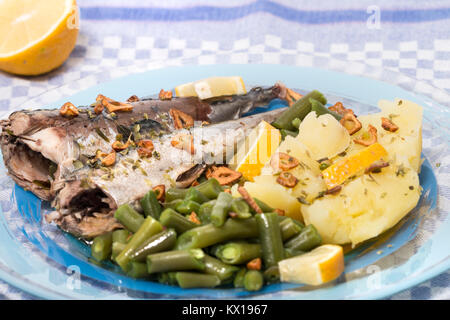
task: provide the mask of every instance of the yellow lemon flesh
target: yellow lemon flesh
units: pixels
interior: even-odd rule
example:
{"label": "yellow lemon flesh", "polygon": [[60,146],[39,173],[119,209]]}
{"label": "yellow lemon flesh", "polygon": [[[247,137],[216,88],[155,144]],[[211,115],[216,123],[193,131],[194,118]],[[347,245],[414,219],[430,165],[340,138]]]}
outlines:
{"label": "yellow lemon flesh", "polygon": [[291,282],[312,285],[319,285],[334,280],[340,276],[344,270],[344,258],[342,246],[329,244],[320,246],[309,252],[298,256],[282,260],[278,264],[281,282]]}
{"label": "yellow lemon flesh", "polygon": [[263,121],[255,128],[254,128],[246,138],[244,143],[240,145],[234,157],[230,162],[230,167],[237,171],[242,173],[244,178],[253,182],[254,177],[259,175],[264,166],[269,160],[280,144],[281,136],[278,129],[275,128],[265,121]]}
{"label": "yellow lemon flesh", "polygon": [[78,9],[75,0],[0,0],[0,70],[19,75],[37,75],[46,73],[60,66],[68,57],[75,46],[79,26]]}
{"label": "yellow lemon flesh", "polygon": [[182,97],[195,96],[201,99],[206,99],[214,97],[232,95],[245,94],[246,90],[245,85],[242,78],[238,76],[232,76],[228,77],[212,77],[201,80],[180,85],[175,88],[175,93],[177,97]]}

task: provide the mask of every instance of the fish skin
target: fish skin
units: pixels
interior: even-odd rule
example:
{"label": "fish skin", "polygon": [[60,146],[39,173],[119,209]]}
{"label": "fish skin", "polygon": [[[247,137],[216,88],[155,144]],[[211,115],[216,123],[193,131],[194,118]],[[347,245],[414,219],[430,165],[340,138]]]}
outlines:
{"label": "fish skin", "polygon": [[[94,114],[92,106],[79,108],[80,114],[74,118],[68,118],[61,116],[58,109],[49,110],[19,111],[12,113],[7,120],[0,121],[0,126],[2,130],[0,141],[4,162],[9,174],[18,185],[34,193],[43,200],[51,201],[63,186],[66,179],[75,170],[74,163],[81,155],[89,157],[95,156],[97,149],[106,152],[111,152],[111,145],[122,127],[131,130],[135,124],[141,124],[145,127],[150,127],[149,132],[160,134],[169,133],[174,130],[169,113],[169,109],[178,109],[191,116],[194,120],[212,123],[239,118],[242,114],[251,110],[256,107],[266,105],[275,98],[283,98],[283,87],[280,83],[268,88],[257,87],[252,89],[245,95],[200,100],[196,97],[174,98],[170,100],[147,99],[131,103],[134,109],[130,112],[123,112],[117,113],[117,120],[105,110],[99,115]],[[42,180],[47,174],[44,169],[49,160],[56,164],[58,169],[55,173],[55,179],[50,179],[50,188],[46,188],[33,182]],[[97,135],[99,131],[105,136],[106,140]],[[24,171],[23,166],[27,166],[33,170]],[[48,160],[41,159],[39,155]]]}
{"label": "fish skin", "polygon": [[[203,127],[195,127],[188,130],[182,129],[153,141],[156,150],[161,155],[159,160],[153,157],[144,160],[140,158],[136,150],[130,150],[126,156],[120,156],[114,167],[110,169],[113,173],[113,179],[105,179],[105,169],[96,169],[86,168],[77,172],[59,193],[52,204],[55,207],[59,208],[59,215],[52,214],[52,220],[64,230],[78,237],[91,238],[108,231],[121,227],[111,213],[122,204],[135,202],[144,196],[153,186],[163,184],[166,188],[173,187],[178,176],[198,164],[224,164],[233,156],[237,144],[244,140],[251,130],[263,120],[271,122],[286,109],[282,108],[268,112]],[[174,148],[171,144],[172,136],[181,133],[192,134],[194,138],[194,155],[187,151]],[[104,198],[104,202],[93,204],[95,208],[79,210],[75,204],[80,202],[84,194],[97,191],[103,192],[103,196],[98,195],[97,198]],[[133,164],[140,160],[140,167],[133,169]],[[89,187],[82,187],[80,181],[85,181]],[[102,219],[103,224],[98,224],[95,218]]]}
{"label": "fish skin", "polygon": [[[207,100],[212,107],[212,112],[208,115],[210,123],[216,123],[241,118],[246,113],[258,106],[263,106],[269,104],[270,100],[277,97],[285,100],[285,87],[280,83],[278,83],[269,88],[257,87],[252,88],[246,95],[235,95],[233,100],[225,99],[222,97],[221,99],[215,98]],[[249,96],[253,97],[250,99],[246,98]],[[268,97],[272,97],[272,99],[268,99]]]}

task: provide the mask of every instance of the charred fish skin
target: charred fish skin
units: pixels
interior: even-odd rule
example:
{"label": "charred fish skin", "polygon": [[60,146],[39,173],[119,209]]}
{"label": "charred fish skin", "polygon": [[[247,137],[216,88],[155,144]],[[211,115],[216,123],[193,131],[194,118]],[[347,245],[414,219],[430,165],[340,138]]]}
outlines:
{"label": "charred fish skin", "polygon": [[[20,186],[33,192],[42,199],[47,200],[53,199],[63,183],[66,176],[70,177],[72,172],[77,170],[73,164],[94,156],[97,150],[110,152],[112,143],[120,134],[124,140],[137,128],[142,138],[152,138],[169,133],[174,130],[173,120],[170,115],[170,110],[174,109],[179,110],[190,116],[196,121],[212,123],[234,119],[253,108],[264,105],[276,98],[281,97],[282,87],[278,84],[269,88],[251,90],[244,95],[217,98],[208,100],[201,100],[195,97],[177,98],[166,100],[148,99],[130,103],[133,107],[130,112],[110,113],[105,109],[99,114],[95,114],[93,105],[79,108],[79,113],[78,117],[69,118],[62,116],[58,109],[45,109],[30,111],[25,110],[12,113],[9,118],[0,122],[2,130],[0,141],[4,162],[10,175]],[[57,168],[54,180],[49,169],[50,164],[56,164]],[[25,173],[24,167],[32,168]],[[46,180],[41,180],[45,177],[50,177]]]}
{"label": "charred fish skin", "polygon": [[96,114],[92,106],[78,108],[80,113],[77,117],[69,118],[62,116],[58,109],[45,109],[16,111],[10,115],[8,120],[3,120],[0,124],[2,131],[7,131],[16,136],[27,137],[35,132],[51,127],[56,127],[65,129],[68,135],[75,136],[83,134],[87,130],[92,130],[92,126],[102,129],[106,129],[111,126],[110,121],[124,126],[131,127],[139,121],[151,119],[162,124],[168,119],[170,109],[176,109],[182,111],[198,121],[206,121],[210,123],[216,123],[239,118],[243,114],[252,110],[253,108],[266,105],[274,99],[279,98],[283,99],[284,86],[280,83],[268,88],[256,87],[251,89],[247,94],[213,98],[205,100],[201,100],[196,97],[182,97],[169,100],[148,99],[130,103],[133,107],[131,111],[118,113],[114,117],[104,109],[100,114]]}
{"label": "charred fish skin", "polygon": [[209,115],[209,121],[212,123],[217,123],[229,120],[241,118],[241,116],[257,107],[268,105],[273,100],[278,98],[285,99],[285,89],[283,85],[278,83],[271,87],[265,88],[259,86],[251,89],[247,94],[234,96],[230,100],[224,99],[217,100],[212,98],[209,102],[212,107],[212,111]]}
{"label": "charred fish skin", "polygon": [[[125,155],[119,155],[115,165],[107,169],[101,169],[88,168],[78,171],[72,182],[67,182],[62,190],[57,194],[52,206],[59,208],[58,213],[52,216],[53,221],[64,230],[79,237],[91,237],[119,227],[111,214],[120,204],[134,202],[144,196],[149,189],[156,185],[164,184],[167,189],[172,186],[187,187],[205,170],[207,164],[222,164],[233,155],[237,144],[245,138],[251,130],[263,120],[270,122],[277,118],[286,108],[282,108],[238,119],[207,126],[182,129],[154,140],[154,146],[160,157],[153,157],[146,159],[140,158],[136,150],[131,150]],[[188,150],[181,150],[171,145],[172,137],[180,133],[192,135],[195,153],[191,154]],[[91,199],[83,201],[86,205],[81,208],[76,205],[81,199]],[[97,219],[103,219],[103,224],[99,224]]]}

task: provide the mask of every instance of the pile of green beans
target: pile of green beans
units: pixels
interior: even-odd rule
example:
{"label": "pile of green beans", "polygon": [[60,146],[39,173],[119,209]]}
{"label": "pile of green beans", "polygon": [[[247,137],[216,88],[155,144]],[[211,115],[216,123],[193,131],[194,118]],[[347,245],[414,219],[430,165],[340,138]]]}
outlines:
{"label": "pile of green beans", "polygon": [[[109,260],[115,263],[130,277],[154,281],[183,288],[211,288],[223,285],[257,292],[266,284],[279,281],[278,262],[283,259],[305,253],[320,245],[322,240],[313,225],[305,226],[299,221],[280,215],[272,208],[258,199],[254,199],[264,213],[256,213],[243,198],[234,198],[214,179],[210,179],[188,189],[171,188],[166,191],[164,204],[157,202],[155,191],[149,191],[140,201],[141,209],[125,204],[117,209],[114,216],[125,228],[103,234],[93,239],[91,249],[92,257],[99,262]],[[250,263],[256,261],[260,264]]]}

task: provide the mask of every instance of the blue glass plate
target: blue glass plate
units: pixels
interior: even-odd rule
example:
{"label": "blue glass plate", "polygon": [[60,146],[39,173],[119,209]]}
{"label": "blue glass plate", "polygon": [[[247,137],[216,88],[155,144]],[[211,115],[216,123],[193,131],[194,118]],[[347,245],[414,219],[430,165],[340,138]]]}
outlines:
{"label": "blue glass plate", "polygon": [[[247,85],[271,85],[279,81],[301,92],[317,89],[324,93],[330,103],[342,101],[360,114],[376,111],[377,102],[382,99],[404,98],[424,106],[423,139],[423,162],[420,178],[423,194],[417,207],[396,226],[381,237],[369,241],[345,255],[346,269],[344,274],[334,282],[320,287],[311,287],[294,284],[273,284],[256,293],[250,293],[240,289],[229,288],[207,289],[185,289],[142,280],[135,280],[125,276],[111,263],[99,265],[90,260],[90,247],[48,223],[42,217],[52,210],[48,203],[43,203],[35,196],[19,187],[7,176],[3,163],[0,168],[0,278],[15,286],[42,298],[57,299],[71,298],[80,299],[197,299],[208,298],[307,299],[367,299],[382,298],[415,285],[449,269],[450,220],[448,216],[450,192],[449,110],[439,101],[450,101],[444,93],[428,85],[389,71],[376,69],[366,66],[308,56],[306,62],[297,66],[277,65],[221,65],[173,67],[149,66],[93,75],[52,90],[17,109],[42,107],[57,108],[68,100],[77,105],[90,104],[99,93],[121,100],[133,95],[144,96],[191,81],[212,76],[241,75]],[[280,102],[274,102],[268,107],[274,109],[284,105]],[[139,73],[123,75],[134,71]]]}

